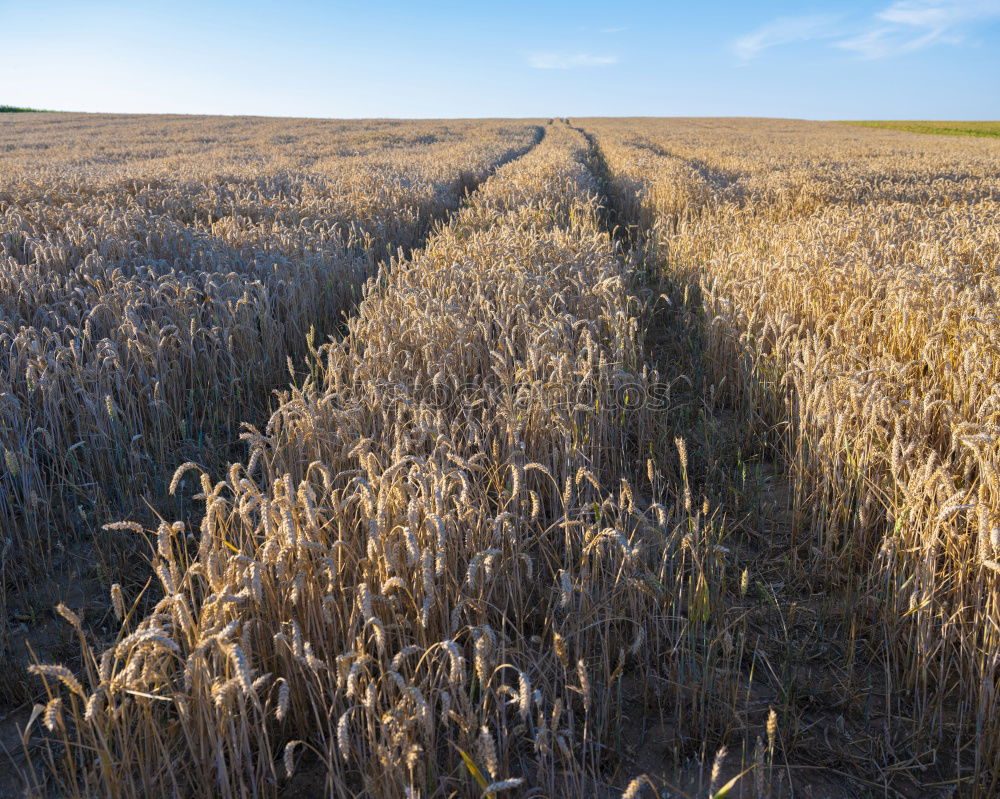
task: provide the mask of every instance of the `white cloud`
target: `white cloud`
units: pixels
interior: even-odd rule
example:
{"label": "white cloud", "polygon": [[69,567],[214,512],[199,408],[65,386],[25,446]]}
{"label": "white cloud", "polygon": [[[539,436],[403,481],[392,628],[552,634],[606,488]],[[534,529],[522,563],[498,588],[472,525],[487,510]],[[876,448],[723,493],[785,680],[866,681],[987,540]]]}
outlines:
{"label": "white cloud", "polygon": [[544,69],[565,70],[579,68],[609,66],[618,63],[618,56],[608,55],[595,55],[583,53],[570,54],[551,52],[535,53],[528,56],[528,65],[536,69]]}
{"label": "white cloud", "polygon": [[838,34],[834,27],[838,20],[837,16],[828,13],[794,17],[781,17],[739,38],[733,45],[733,49],[740,58],[747,61],[754,59],[763,51],[772,47],[822,38],[832,38]]}
{"label": "white cloud", "polygon": [[854,52],[866,59],[884,58],[915,51],[939,42],[960,43],[960,38],[945,36],[944,32],[932,29],[917,35],[890,27],[878,27],[836,43],[837,47]]}
{"label": "white cloud", "polygon": [[837,47],[854,52],[866,59],[884,58],[919,50],[935,44],[959,44],[964,41],[969,29],[976,24],[1000,18],[1000,0],[898,0],[876,15],[876,21],[866,30],[837,42]]}
{"label": "white cloud", "polygon": [[877,17],[887,22],[934,28],[953,26],[963,22],[990,18],[1000,15],[1000,2],[992,0],[900,0],[879,13]]}

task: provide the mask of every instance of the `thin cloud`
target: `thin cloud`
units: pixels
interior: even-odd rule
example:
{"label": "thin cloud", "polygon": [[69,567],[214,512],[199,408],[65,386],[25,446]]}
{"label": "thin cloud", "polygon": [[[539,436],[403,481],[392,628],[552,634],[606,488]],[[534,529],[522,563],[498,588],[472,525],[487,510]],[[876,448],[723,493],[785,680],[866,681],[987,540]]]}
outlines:
{"label": "thin cloud", "polygon": [[829,13],[792,17],[781,17],[737,39],[733,46],[736,55],[745,61],[753,60],[766,50],[773,47],[811,40],[836,37],[839,33],[835,28],[839,18]]}
{"label": "thin cloud", "polygon": [[960,44],[965,41],[969,30],[977,24],[1000,18],[1000,0],[899,0],[875,15],[875,21],[865,31],[837,42],[835,46],[855,53],[866,59],[886,58],[920,50],[936,44]]}
{"label": "thin cloud", "polygon": [[583,68],[610,66],[618,63],[618,57],[613,55],[596,55],[584,53],[569,54],[553,52],[535,53],[528,56],[528,65],[535,69],[564,70]]}
{"label": "thin cloud", "polygon": [[949,35],[943,30],[932,29],[915,36],[912,31],[904,31],[891,27],[878,27],[859,35],[837,42],[836,47],[853,52],[866,59],[877,59],[900,55],[919,50],[937,43],[946,43],[957,44],[961,42],[961,36]]}

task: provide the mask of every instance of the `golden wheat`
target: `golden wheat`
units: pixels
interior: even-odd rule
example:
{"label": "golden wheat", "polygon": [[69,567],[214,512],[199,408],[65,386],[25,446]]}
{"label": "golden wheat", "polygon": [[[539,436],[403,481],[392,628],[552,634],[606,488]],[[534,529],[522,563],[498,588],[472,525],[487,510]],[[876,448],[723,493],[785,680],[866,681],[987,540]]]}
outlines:
{"label": "golden wheat", "polygon": [[[164,475],[187,453],[221,466],[243,420],[258,424],[268,413],[270,391],[287,379],[287,364],[335,329],[379,261],[400,248],[410,248],[498,164],[528,148],[540,129],[530,124],[477,122],[373,123],[59,115],[50,119],[6,121],[0,131],[0,151],[4,151],[0,197],[0,440],[6,468],[0,470],[0,658],[9,658],[8,591],[18,594],[76,538],[154,503],[160,513],[176,513],[181,505],[166,502]],[[178,470],[168,488],[174,495],[184,482]],[[97,544],[115,540],[107,533],[96,535]]]}
{"label": "golden wheat", "polygon": [[790,121],[677,120],[595,121],[586,125],[596,133],[617,195],[673,282],[700,292],[705,369],[719,398],[774,446],[791,478],[796,523],[791,544],[801,578],[820,567],[825,590],[842,594],[899,689],[886,688],[890,701],[907,703],[913,750],[931,751],[971,793],[988,797],[999,789],[1000,726],[997,692],[1000,609],[991,535],[1000,513],[1000,394],[1000,332],[996,312],[1000,258],[1000,180],[995,169],[1000,148],[995,142],[872,132]]}
{"label": "golden wheat", "polygon": [[[163,601],[114,646],[111,674],[89,688],[105,697],[100,717],[72,704],[72,769],[53,763],[66,790],[139,794],[273,791],[283,778],[275,760],[284,742],[285,771],[291,773],[299,740],[330,795],[432,795],[446,791],[489,795],[530,782],[558,795],[579,795],[600,779],[610,760],[626,667],[650,702],[669,684],[681,709],[698,703],[702,688],[688,661],[701,658],[698,630],[710,618],[687,619],[692,571],[719,571],[719,558],[693,521],[683,524],[662,517],[664,506],[683,512],[674,493],[639,499],[631,488],[647,470],[644,444],[658,436],[657,420],[646,406],[616,407],[615,390],[656,381],[645,362],[626,262],[602,225],[587,140],[564,123],[552,123],[541,144],[488,179],[412,259],[393,259],[372,282],[344,337],[316,350],[310,379],[289,391],[260,434],[253,433],[249,461],[218,484],[203,476],[205,513],[195,553],[185,565],[172,545],[160,547],[153,564],[166,598],[190,608],[190,613],[167,612]],[[264,673],[281,682],[277,708],[250,688]],[[681,648],[684,655],[665,663],[655,653]]]}
{"label": "golden wheat", "polygon": [[[551,120],[532,147],[533,123],[341,123],[201,120],[199,138],[144,152],[151,163],[141,167],[106,143],[107,164],[62,151],[77,133],[54,129],[33,134],[56,151],[51,162],[26,154],[1,211],[51,234],[5,242],[12,269],[39,292],[8,300],[33,331],[72,305],[79,330],[123,320],[107,346],[69,340],[66,364],[101,360],[96,372],[48,371],[24,348],[24,375],[84,407],[89,424],[158,442],[146,471],[158,494],[191,497],[195,507],[161,504],[184,520],[100,518],[103,525],[148,534],[155,585],[139,597],[115,583],[111,603],[121,626],[112,641],[92,641],[78,614],[59,608],[82,645],[79,667],[35,664],[46,691],[33,716],[34,756],[53,789],[69,795],[277,795],[303,784],[330,796],[640,796],[680,777],[700,795],[722,795],[743,778],[744,795],[775,796],[808,787],[808,771],[844,779],[843,797],[867,789],[916,794],[934,784],[984,798],[996,792],[1000,730],[996,695],[1000,524],[997,286],[1000,252],[998,144],[973,139],[937,143],[907,134],[797,122],[750,120]],[[243,420],[244,458],[229,465],[183,443],[215,422],[195,411],[218,394],[218,424]],[[239,310],[201,312],[175,287],[194,271]],[[129,271],[140,256],[105,239],[183,260],[184,269]],[[98,309],[97,291],[125,278],[142,299]],[[73,481],[138,468],[119,460],[81,463]],[[98,257],[119,264],[93,291],[86,278]],[[262,399],[287,367],[293,378],[268,413]],[[25,446],[4,450],[9,480],[28,458]],[[151,410],[162,402],[183,434],[165,431]],[[60,432],[52,451],[76,458],[75,437]],[[356,304],[339,288],[368,278]],[[237,278],[222,272],[229,257],[242,259]],[[226,245],[198,251],[200,233]],[[184,119],[158,122],[182,138]],[[337,337],[330,319],[352,309]]]}

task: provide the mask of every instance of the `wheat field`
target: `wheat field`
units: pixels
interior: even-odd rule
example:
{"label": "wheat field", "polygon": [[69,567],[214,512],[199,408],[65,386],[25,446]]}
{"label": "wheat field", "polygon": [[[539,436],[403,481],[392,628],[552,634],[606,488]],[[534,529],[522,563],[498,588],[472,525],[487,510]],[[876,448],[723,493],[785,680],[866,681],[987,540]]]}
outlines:
{"label": "wheat field", "polygon": [[2,756],[11,764],[0,791],[36,796],[627,797],[990,797],[1000,792],[1000,524],[997,269],[1000,264],[1000,141],[786,120],[658,119],[355,121],[35,114],[0,120],[0,445]]}
{"label": "wheat field", "polygon": [[[0,567],[0,620],[30,608],[24,589],[67,556],[66,543],[81,537],[94,540],[103,572],[121,570],[123,542],[91,532],[113,517],[147,521],[177,508],[161,505],[174,467],[191,458],[222,468],[234,456],[242,422],[258,424],[268,416],[271,390],[286,381],[309,347],[337,329],[381,260],[418,244],[430,228],[499,163],[520,153],[540,134],[537,126],[500,123],[365,124],[301,121],[27,115],[0,126],[0,152],[4,152],[0,245],[0,335],[5,355],[0,375],[0,438],[5,468],[0,474],[0,529],[4,529]],[[0,649],[9,659],[12,625],[0,628]]]}

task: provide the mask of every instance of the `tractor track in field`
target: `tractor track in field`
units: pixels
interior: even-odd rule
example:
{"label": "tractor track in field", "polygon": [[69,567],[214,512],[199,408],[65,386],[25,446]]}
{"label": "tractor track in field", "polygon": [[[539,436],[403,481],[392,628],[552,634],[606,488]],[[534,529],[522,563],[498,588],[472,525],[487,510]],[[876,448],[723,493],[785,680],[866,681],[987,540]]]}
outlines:
{"label": "tractor track in field", "polygon": [[[819,581],[792,581],[789,563],[794,547],[793,489],[779,453],[755,431],[738,429],[735,414],[715,400],[703,355],[703,318],[698,287],[671,280],[668,265],[647,240],[646,231],[615,199],[612,176],[596,136],[566,120],[590,143],[590,167],[600,187],[603,220],[635,277],[632,291],[641,305],[648,361],[675,390],[666,423],[676,436],[685,437],[697,480],[692,490],[709,500],[729,532],[732,571],[750,574],[750,590],[727,608],[727,628],[744,629],[739,677],[741,704],[731,709],[736,720],[718,734],[714,749],[688,738],[655,710],[633,700],[628,706],[621,726],[635,743],[628,756],[670,796],[705,796],[716,748],[728,746],[729,755],[722,769],[722,783],[753,765],[756,740],[767,741],[768,718],[773,707],[778,712],[777,749],[768,767],[763,795],[748,772],[728,794],[735,799],[756,797],[828,799],[945,797],[951,795],[946,775],[927,772],[919,781],[904,769],[912,753],[892,746],[900,736],[890,726],[892,696],[885,690],[884,675],[853,631],[850,598],[829,596]],[[837,664],[856,661],[860,664],[846,670]],[[935,783],[941,786],[937,791],[922,786]]]}
{"label": "tractor track in field", "polygon": [[[632,768],[647,772],[666,796],[703,796],[716,749],[727,744],[731,753],[723,767],[723,780],[735,777],[752,762],[755,739],[766,738],[771,708],[780,709],[777,754],[769,765],[766,796],[840,799],[865,796],[907,797],[936,796],[913,787],[888,784],[887,772],[852,748],[880,737],[889,716],[879,708],[890,699],[880,693],[877,673],[865,684],[857,683],[858,669],[849,674],[836,667],[837,660],[854,656],[843,648],[850,619],[837,600],[806,584],[793,584],[786,569],[794,528],[790,486],[781,464],[752,431],[735,429],[734,416],[711,397],[702,353],[700,308],[697,292],[670,280],[654,251],[646,247],[645,232],[614,199],[612,177],[596,137],[566,120],[589,143],[589,168],[600,189],[601,221],[633,276],[632,293],[640,305],[646,357],[669,385],[678,387],[664,421],[667,428],[690,441],[695,493],[708,498],[730,532],[731,567],[737,575],[745,569],[750,576],[750,589],[738,599],[727,596],[727,624],[740,631],[740,704],[732,708],[734,721],[711,741],[696,740],[638,699],[627,700],[620,725],[627,743],[624,758]],[[110,604],[106,599],[108,581],[91,572],[63,572],[53,580],[59,594],[34,598],[46,616],[26,638],[41,661],[74,663],[65,646],[77,643],[51,608],[59,600],[91,619],[90,628],[97,642],[109,635]],[[0,797],[23,795],[19,775],[27,769],[19,729],[29,719],[34,696],[0,711]],[[465,208],[480,186],[503,166],[526,156],[545,139],[546,125],[539,125],[535,141],[529,147],[496,162],[481,179],[466,184],[461,202],[446,213],[428,220],[417,245],[397,252],[400,259],[410,260],[426,247],[435,234]],[[753,775],[746,775],[729,794],[732,798],[757,796]],[[727,494],[750,462],[750,482],[742,477],[744,496],[736,500]],[[394,266],[394,253],[377,259],[376,274]],[[70,557],[70,568],[89,561],[83,550]],[[733,450],[750,456],[739,463],[730,459]]]}

